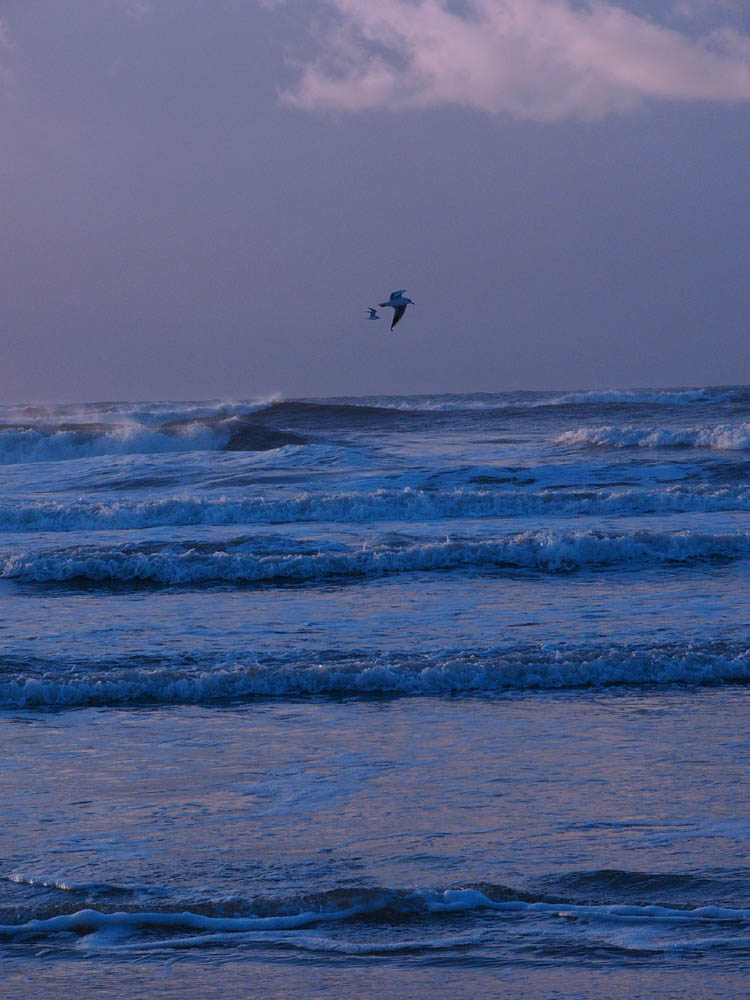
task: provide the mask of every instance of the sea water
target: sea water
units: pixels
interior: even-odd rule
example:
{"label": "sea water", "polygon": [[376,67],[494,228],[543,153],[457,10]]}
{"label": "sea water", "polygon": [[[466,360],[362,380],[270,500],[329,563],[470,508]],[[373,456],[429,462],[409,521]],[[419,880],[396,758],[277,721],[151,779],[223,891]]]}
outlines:
{"label": "sea water", "polygon": [[267,997],[735,997],[747,995],[750,925],[748,681],[750,677],[750,389],[717,388],[180,403],[114,403],[0,407],[0,956],[4,997]]}

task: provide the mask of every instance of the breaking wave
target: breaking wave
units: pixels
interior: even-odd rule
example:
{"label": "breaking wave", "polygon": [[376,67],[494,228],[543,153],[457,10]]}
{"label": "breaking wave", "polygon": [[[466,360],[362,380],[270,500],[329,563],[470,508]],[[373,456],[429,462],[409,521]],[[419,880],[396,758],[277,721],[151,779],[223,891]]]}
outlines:
{"label": "breaking wave", "polygon": [[[0,407],[0,464],[57,461],[110,455],[163,453],[198,450],[266,450],[306,442],[308,433],[366,429],[439,426],[457,416],[502,420],[542,410],[595,405],[658,404],[679,405],[744,400],[740,390],[706,388],[686,390],[616,390],[570,393],[558,397],[550,393],[517,393],[391,397],[375,397],[308,400],[272,397],[254,402],[159,404],[114,403],[48,407],[40,406]],[[569,443],[640,444],[639,439],[629,442],[627,436],[640,435],[648,447],[647,435],[676,433],[623,428],[620,442],[605,439],[618,429],[604,427],[570,432]],[[734,430],[728,427],[695,431],[696,436],[715,434],[732,441]],[[575,434],[597,433],[603,440],[576,440]],[[736,430],[742,440],[750,439],[750,424]],[[745,448],[750,444],[718,444],[707,447]]]}
{"label": "breaking wave", "polygon": [[732,388],[704,387],[689,389],[619,389],[570,392],[565,394],[522,392],[369,397],[309,400],[276,400],[266,409],[266,415],[277,417],[332,418],[343,420],[365,421],[379,418],[397,420],[399,416],[462,413],[521,413],[526,410],[603,405],[673,406],[743,402],[747,399],[747,390],[740,387]]}
{"label": "breaking wave", "polygon": [[593,447],[674,449],[697,448],[725,451],[742,451],[750,449],[750,423],[681,429],[655,428],[644,428],[632,426],[613,426],[587,427],[565,432],[557,437],[556,442],[563,445],[581,445]]}
{"label": "breaking wave", "polygon": [[702,686],[750,683],[750,645],[719,641],[711,643],[675,643],[649,646],[622,644],[583,646],[559,644],[540,644],[511,648],[483,648],[465,651],[449,650],[423,653],[391,652],[370,655],[327,652],[321,656],[298,654],[279,660],[211,661],[199,654],[169,659],[141,658],[95,662],[34,660],[9,657],[0,658],[0,707],[18,709],[58,709],[100,706],[207,704],[260,698],[278,700],[312,697],[408,696],[419,697],[494,696],[508,693],[670,685]]}
{"label": "breaking wave", "polygon": [[0,532],[131,530],[158,527],[200,525],[211,526],[319,522],[366,523],[393,520],[415,522],[443,519],[478,519],[541,515],[581,515],[626,516],[701,512],[750,511],[750,485],[716,487],[710,484],[668,486],[661,490],[639,489],[549,489],[535,492],[461,488],[445,491],[405,488],[354,492],[322,493],[300,491],[291,497],[254,496],[250,497],[187,495],[144,500],[36,500],[0,501]]}
{"label": "breaking wave", "polygon": [[682,389],[661,388],[586,390],[556,394],[552,392],[535,392],[478,393],[455,396],[448,394],[399,397],[369,397],[366,404],[378,408],[417,412],[484,411],[521,411],[525,410],[603,405],[610,406],[689,406],[699,404],[744,403],[747,399],[747,390],[743,387],[698,387]]}
{"label": "breaking wave", "polygon": [[279,430],[256,421],[252,415],[223,415],[174,420],[153,427],[134,422],[114,424],[104,423],[8,424],[0,425],[0,465],[33,462],[52,462],[115,455],[202,451],[261,451],[306,443],[306,438],[292,431]]}
{"label": "breaking wave", "polygon": [[[672,404],[731,401],[743,398],[738,390],[697,389],[693,390],[619,390],[573,393],[557,396],[547,393],[478,394],[471,396],[374,397],[357,399],[298,400],[276,397],[248,403],[138,404],[91,404],[87,406],[29,407],[0,407],[0,464],[60,461],[111,455],[153,454],[199,450],[265,450],[306,443],[311,432],[338,433],[342,430],[433,426],[458,415],[503,419],[549,408],[556,409],[567,406],[621,404]],[[750,447],[750,424],[685,432],[655,431],[626,428],[620,430],[621,440],[609,440],[618,428],[605,427],[571,431],[560,439],[564,443],[608,444],[618,446],[650,446],[649,435],[665,438],[660,447],[687,445],[735,449]],[[683,443],[677,437],[672,445],[669,435],[688,434]],[[717,435],[715,444],[710,443],[711,435]]]}
{"label": "breaking wave", "polygon": [[[356,887],[337,889],[284,900],[235,900],[183,909],[154,910],[135,905],[113,911],[93,907],[0,925],[0,939],[17,943],[37,942],[67,934],[77,939],[108,931],[102,943],[115,948],[127,947],[128,940],[140,936],[139,947],[190,947],[231,942],[239,935],[253,935],[256,940],[269,941],[268,932],[276,933],[289,946],[309,950],[357,954],[418,951],[427,948],[465,946],[482,940],[467,933],[445,937],[434,933],[444,917],[462,915],[476,924],[487,912],[511,921],[531,918],[605,924],[714,929],[737,935],[739,944],[750,919],[750,909],[713,905],[684,908],[655,903],[583,903],[518,892],[506,886],[481,883],[455,888],[418,890]],[[303,931],[332,924],[350,928],[352,936],[311,937]],[[371,932],[411,922],[413,936],[373,936]],[[370,934],[355,933],[362,928],[365,917]],[[581,947],[580,935],[576,934],[577,950]]]}
{"label": "breaking wave", "polygon": [[620,389],[583,391],[566,393],[548,401],[548,405],[593,404],[605,403],[651,405],[655,404],[672,405],[702,403],[715,403],[725,401],[741,400],[744,396],[745,390],[741,389],[703,387],[690,389]]}
{"label": "breaking wave", "polygon": [[314,584],[329,581],[352,581],[403,573],[463,570],[529,570],[553,574],[612,567],[675,565],[743,559],[750,555],[750,532],[714,533],[685,530],[676,532],[636,531],[528,531],[506,537],[474,540],[451,539],[435,540],[410,539],[404,536],[356,549],[333,543],[323,548],[316,542],[264,536],[220,542],[137,543],[106,546],[81,546],[0,554],[0,578],[32,583],[143,584],[158,586],[199,586],[205,584]]}

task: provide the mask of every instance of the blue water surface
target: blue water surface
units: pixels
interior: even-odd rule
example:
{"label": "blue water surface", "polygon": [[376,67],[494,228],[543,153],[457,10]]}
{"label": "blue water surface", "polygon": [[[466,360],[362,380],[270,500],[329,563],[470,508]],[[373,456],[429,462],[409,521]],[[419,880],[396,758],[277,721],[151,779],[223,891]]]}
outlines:
{"label": "blue water surface", "polygon": [[4,822],[0,830],[0,953],[7,996],[153,997],[298,996],[738,997],[743,994],[750,944],[747,682],[750,677],[750,389],[717,388],[189,403],[118,403],[0,408],[0,740]]}

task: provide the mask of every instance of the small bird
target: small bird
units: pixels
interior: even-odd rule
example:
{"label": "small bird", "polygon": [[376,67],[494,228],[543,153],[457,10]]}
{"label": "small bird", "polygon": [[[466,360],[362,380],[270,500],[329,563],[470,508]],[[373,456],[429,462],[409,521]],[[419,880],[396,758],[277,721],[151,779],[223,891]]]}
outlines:
{"label": "small bird", "polygon": [[380,307],[384,307],[388,306],[394,309],[394,314],[390,329],[393,330],[394,328],[404,315],[406,308],[409,304],[414,304],[411,299],[403,295],[405,288],[391,293],[389,301],[380,303]]}
{"label": "small bird", "polygon": [[369,307],[369,314],[368,319],[372,321],[372,320],[376,320],[381,319],[375,308]]}

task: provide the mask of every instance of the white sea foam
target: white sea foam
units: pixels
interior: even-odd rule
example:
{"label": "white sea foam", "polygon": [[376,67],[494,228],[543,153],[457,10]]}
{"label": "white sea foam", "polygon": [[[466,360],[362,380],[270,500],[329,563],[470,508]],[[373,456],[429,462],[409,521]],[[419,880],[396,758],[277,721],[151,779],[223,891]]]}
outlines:
{"label": "white sea foam", "polygon": [[228,441],[229,433],[225,430],[213,430],[197,422],[185,426],[169,434],[135,423],[114,425],[111,429],[67,429],[43,431],[34,427],[18,428],[0,428],[0,464],[61,461],[110,455],[145,454],[219,449]]}
{"label": "white sea foam", "polygon": [[415,697],[492,696],[512,692],[593,689],[613,686],[712,685],[750,682],[750,645],[685,643],[651,646],[608,645],[592,646],[543,645],[462,651],[449,650],[426,653],[381,653],[366,657],[353,655],[297,656],[285,661],[265,662],[251,658],[233,662],[214,662],[198,654],[190,658],[131,664],[128,660],[99,663],[42,662],[36,665],[0,660],[0,708],[72,708],[89,705],[204,704],[252,698],[281,699],[305,697],[391,695]]}
{"label": "white sea foam", "polygon": [[60,915],[44,919],[33,919],[21,925],[0,925],[0,937],[11,938],[37,937],[68,932],[79,934],[88,934],[115,928],[123,930],[148,930],[243,931],[273,929],[292,929],[326,921],[343,920],[364,912],[362,905],[330,913],[314,911],[267,917],[213,917],[185,911],[179,913],[139,912],[124,912],[106,913],[91,909],[82,910],[72,914]]}
{"label": "white sea foam", "polygon": [[[352,905],[336,908],[307,909],[296,912],[270,915],[214,916],[185,910],[181,912],[139,911],[104,912],[89,908],[77,912],[27,920],[21,924],[0,924],[0,938],[17,941],[41,939],[67,933],[79,936],[114,932],[106,942],[115,945],[125,937],[142,932],[168,935],[176,932],[194,934],[193,943],[216,943],[215,934],[246,934],[250,932],[297,931],[321,924],[344,923],[365,915],[371,920],[389,924],[394,912],[431,914],[497,912],[510,918],[534,916],[567,920],[574,918],[607,923],[708,926],[718,924],[733,927],[750,921],[750,909],[704,906],[691,909],[677,909],[660,905],[605,904],[591,905],[538,900],[494,899],[475,887],[440,891],[424,890],[410,893],[364,890],[353,894]],[[370,946],[353,944],[353,951],[368,951]],[[178,939],[180,947],[190,944],[190,937]],[[462,934],[457,943],[462,945],[472,941]],[[384,950],[393,950],[390,942],[383,942]]]}
{"label": "white sea foam", "polygon": [[731,425],[701,426],[682,429],[658,428],[647,428],[632,426],[612,426],[584,427],[562,433],[556,440],[558,444],[618,448],[644,448],[663,449],[698,448],[722,451],[742,451],[750,449],[750,422]]}
{"label": "white sea foam", "polygon": [[562,917],[581,917],[600,920],[653,921],[675,923],[692,923],[696,921],[744,922],[750,919],[750,909],[707,906],[686,910],[657,905],[633,905],[627,904],[589,905],[536,901],[510,900],[494,901],[477,889],[447,890],[435,899],[428,899],[427,905],[433,912],[462,911],[482,908],[520,913],[537,913]]}
{"label": "white sea foam", "polygon": [[227,447],[237,450],[277,447],[297,441],[296,435],[279,432],[262,421],[253,422],[253,415],[280,401],[274,397],[254,403],[230,404],[128,404],[33,409],[31,413],[5,408],[0,426],[0,464],[15,464],[31,462],[50,462],[118,455],[200,451],[213,451]]}
{"label": "white sea foam", "polygon": [[128,530],[167,526],[266,524],[313,522],[369,523],[379,521],[400,521],[415,522],[442,519],[473,519],[541,515],[579,515],[634,516],[643,514],[738,511],[750,511],[750,486],[742,485],[717,487],[711,484],[699,483],[692,485],[665,486],[662,490],[644,489],[551,489],[532,491],[461,487],[444,491],[411,488],[332,492],[297,491],[294,496],[181,495],[144,500],[92,500],[86,498],[0,501],[0,532],[30,532]]}
{"label": "white sea foam", "polygon": [[241,540],[229,545],[176,542],[166,546],[131,545],[91,546],[8,552],[0,555],[0,578],[42,583],[85,581],[92,583],[145,583],[155,585],[199,585],[215,582],[243,584],[276,582],[313,583],[328,580],[359,579],[411,572],[522,569],[553,573],[618,566],[642,566],[742,559],[750,555],[750,532],[715,533],[686,530],[675,532],[635,531],[569,531],[537,530],[498,538],[397,541],[348,549],[337,543],[321,549],[318,543],[285,539],[283,546],[272,538]]}
{"label": "white sea foam", "polygon": [[548,405],[591,404],[606,403],[645,404],[672,404],[714,403],[734,399],[738,394],[739,390],[706,387],[691,389],[626,389],[592,390],[566,393],[548,401]]}

